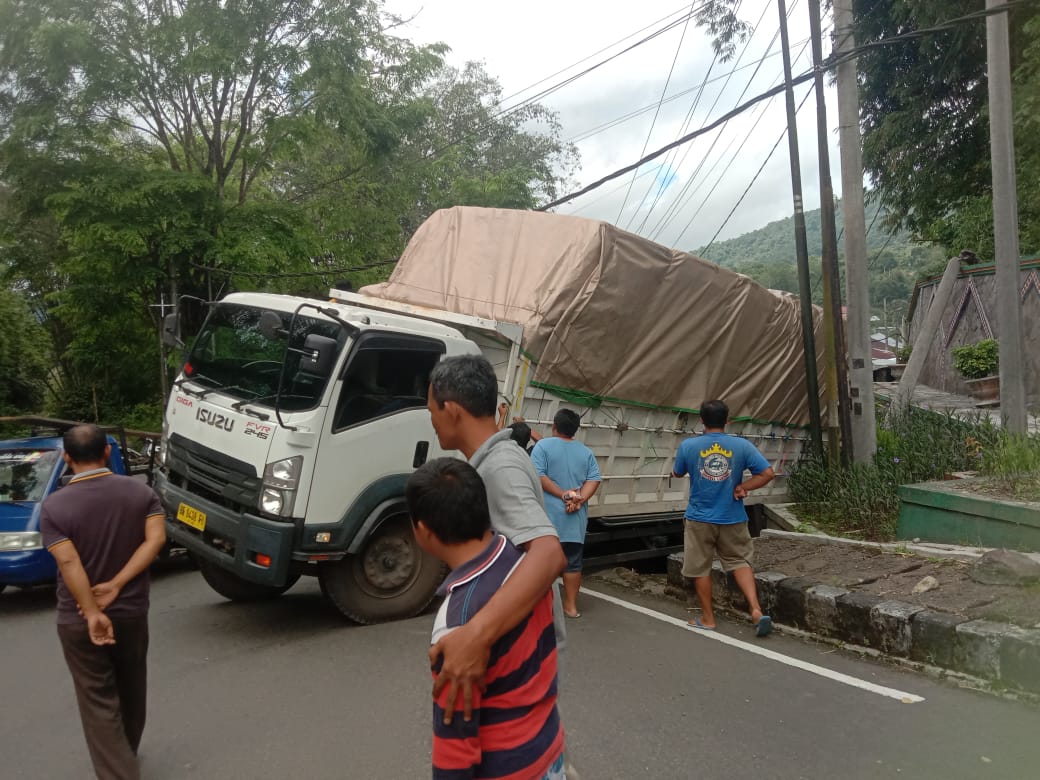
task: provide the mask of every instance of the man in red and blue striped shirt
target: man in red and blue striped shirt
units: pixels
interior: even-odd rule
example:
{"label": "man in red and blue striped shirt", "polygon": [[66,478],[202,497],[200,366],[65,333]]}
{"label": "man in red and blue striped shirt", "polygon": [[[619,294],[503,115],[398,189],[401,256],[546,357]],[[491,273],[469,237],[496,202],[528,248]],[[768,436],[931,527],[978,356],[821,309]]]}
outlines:
{"label": "man in red and blue striped shirt", "polygon": [[[521,622],[492,645],[483,692],[475,689],[472,719],[465,720],[460,707],[449,726],[444,723],[444,707],[448,705],[450,688],[445,688],[433,705],[433,780],[563,780],[563,733],[557,708],[557,657],[552,594],[549,590]],[[503,536],[492,532],[485,488],[475,469],[466,462],[444,457],[430,462],[417,470],[408,483],[406,496],[418,544],[453,568],[440,590],[445,597],[435,621],[432,643],[469,620],[480,610],[515,570],[524,555]]]}

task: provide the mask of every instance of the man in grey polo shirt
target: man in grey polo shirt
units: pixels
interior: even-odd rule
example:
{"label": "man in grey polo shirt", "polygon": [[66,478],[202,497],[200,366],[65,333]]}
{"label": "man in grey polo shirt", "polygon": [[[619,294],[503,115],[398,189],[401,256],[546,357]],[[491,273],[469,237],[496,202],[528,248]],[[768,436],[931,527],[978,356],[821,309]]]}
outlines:
{"label": "man in grey polo shirt", "polygon": [[[471,709],[473,686],[482,684],[492,644],[519,623],[554,584],[567,563],[558,536],[545,511],[540,480],[527,454],[512,440],[510,429],[499,430],[495,420],[498,386],[493,367],[482,355],[467,355],[444,359],[431,373],[427,404],[441,448],[461,451],[485,482],[493,528],[527,553],[521,563],[500,591],[464,626],[448,634],[430,649],[431,663],[443,655],[443,666],[435,684],[434,696],[449,685],[449,701],[456,702],[460,693],[467,720]],[[554,610],[558,647],[564,647],[563,619],[557,590]],[[446,707],[446,721],[454,708]]]}

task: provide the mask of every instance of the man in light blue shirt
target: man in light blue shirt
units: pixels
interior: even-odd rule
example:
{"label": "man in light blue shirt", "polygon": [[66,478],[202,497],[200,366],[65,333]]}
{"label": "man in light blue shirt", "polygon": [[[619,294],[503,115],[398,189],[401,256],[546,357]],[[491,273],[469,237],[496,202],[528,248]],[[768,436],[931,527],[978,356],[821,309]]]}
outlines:
{"label": "man in light blue shirt", "polygon": [[587,502],[597,491],[602,478],[595,456],[590,449],[574,438],[581,424],[577,412],[562,408],[554,417],[552,436],[539,440],[531,453],[532,461],[539,476],[544,494],[546,512],[558,533],[567,561],[563,576],[564,589],[563,610],[566,616],[572,618],[580,617],[576,601],[582,578],[583,549],[588,520]]}
{"label": "man in light blue shirt", "polygon": [[[702,435],[686,439],[679,446],[673,470],[674,477],[690,476],[690,496],[685,518],[683,577],[692,578],[704,618],[693,618],[689,623],[696,628],[714,630],[716,626],[712,602],[711,566],[716,553],[725,571],[731,572],[747,600],[757,636],[765,636],[771,631],[771,619],[761,611],[752,567],[753,545],[747,526],[747,515],[742,501],[750,491],[764,486],[775,477],[769,463],[751,443],[744,439],[724,433],[729,413],[728,406],[721,400],[703,401],[700,414],[705,429]],[[747,481],[743,477],[746,469],[753,475]]]}

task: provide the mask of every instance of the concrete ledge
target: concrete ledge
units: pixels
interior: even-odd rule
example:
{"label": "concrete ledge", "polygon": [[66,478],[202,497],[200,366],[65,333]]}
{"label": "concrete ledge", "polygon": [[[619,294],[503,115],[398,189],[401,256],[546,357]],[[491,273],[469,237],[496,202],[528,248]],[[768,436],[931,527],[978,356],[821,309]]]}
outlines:
{"label": "concrete ledge", "polygon": [[1040,693],[1040,630],[1029,630],[1021,629],[1004,636],[1000,644],[999,661],[1000,679],[1010,687],[1017,688],[1034,693]]}
{"label": "concrete ledge", "polygon": [[942,668],[955,668],[956,626],[966,621],[965,617],[927,610],[922,610],[913,616],[911,623],[910,659]]}
{"label": "concrete ledge", "polygon": [[836,638],[840,633],[839,628],[837,599],[848,595],[849,591],[842,588],[821,584],[817,584],[806,589],[806,611],[805,620],[807,628],[814,633],[829,637]]}
{"label": "concrete ledge", "polygon": [[[867,593],[852,591],[820,583],[808,577],[789,577],[781,572],[766,571],[755,574],[759,600],[764,609],[779,625],[826,640],[865,648],[896,660],[983,679],[998,687],[1033,695],[1040,694],[1040,631],[984,620],[972,620]],[[712,570],[713,594],[716,607],[725,611],[746,612],[746,603],[731,577],[726,575],[716,563]],[[681,554],[675,554],[668,561],[668,582],[679,588],[687,587],[681,575]]]}

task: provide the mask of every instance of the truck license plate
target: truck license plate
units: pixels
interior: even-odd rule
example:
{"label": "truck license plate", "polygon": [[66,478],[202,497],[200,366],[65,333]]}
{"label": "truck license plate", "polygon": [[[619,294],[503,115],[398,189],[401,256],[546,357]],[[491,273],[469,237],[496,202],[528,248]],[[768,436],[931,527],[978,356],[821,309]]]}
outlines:
{"label": "truck license plate", "polygon": [[183,503],[180,503],[176,515],[178,520],[200,531],[205,529],[207,515],[201,511]]}

